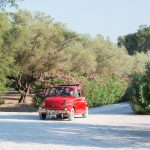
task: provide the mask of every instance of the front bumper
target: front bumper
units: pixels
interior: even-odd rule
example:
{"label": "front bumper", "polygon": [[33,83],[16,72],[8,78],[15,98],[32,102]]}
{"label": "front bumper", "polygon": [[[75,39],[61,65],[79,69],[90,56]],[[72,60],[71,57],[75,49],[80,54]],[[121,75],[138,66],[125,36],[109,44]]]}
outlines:
{"label": "front bumper", "polygon": [[44,109],[40,109],[37,111],[41,114],[44,113],[42,114],[53,115],[64,114],[68,114],[70,112],[66,110],[48,110]]}

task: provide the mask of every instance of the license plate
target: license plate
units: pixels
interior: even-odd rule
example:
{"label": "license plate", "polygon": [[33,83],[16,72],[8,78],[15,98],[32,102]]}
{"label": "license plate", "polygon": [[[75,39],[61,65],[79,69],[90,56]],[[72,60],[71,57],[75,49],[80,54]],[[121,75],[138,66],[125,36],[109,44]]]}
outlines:
{"label": "license plate", "polygon": [[51,115],[56,115],[56,113],[54,112],[52,112]]}
{"label": "license plate", "polygon": [[51,113],[52,117],[54,115],[55,117],[56,113],[56,112],[52,110]]}

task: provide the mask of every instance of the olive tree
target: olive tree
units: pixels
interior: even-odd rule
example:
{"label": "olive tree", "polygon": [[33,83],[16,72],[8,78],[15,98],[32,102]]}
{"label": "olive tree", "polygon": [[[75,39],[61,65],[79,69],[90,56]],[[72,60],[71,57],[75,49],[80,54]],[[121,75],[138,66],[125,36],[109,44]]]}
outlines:
{"label": "olive tree", "polygon": [[18,13],[14,13],[10,15],[11,17],[10,22],[11,20],[12,27],[9,32],[7,39],[7,43],[11,43],[8,49],[12,49],[14,52],[14,63],[12,63],[12,70],[8,78],[15,84],[16,90],[18,90],[21,95],[19,102],[25,102],[26,95],[28,94],[30,86],[34,80],[38,77],[42,76],[45,72],[49,72],[56,67],[66,59],[64,52],[66,48],[72,41],[76,37],[75,33],[71,32],[62,24],[54,21],[51,17],[39,12],[32,14],[27,11],[19,11]]}
{"label": "olive tree", "polygon": [[1,12],[0,15],[0,95],[3,91],[4,88],[5,90],[5,85],[7,80],[6,76],[7,76],[10,70],[10,65],[13,61],[13,58],[11,54],[11,51],[8,51],[6,47],[8,45],[5,45],[4,39],[6,34],[10,27],[10,25],[8,21],[8,17],[7,13]]}
{"label": "olive tree", "polygon": [[17,5],[18,0],[0,0],[0,10],[4,10],[7,6],[10,7],[18,7],[18,3]]}
{"label": "olive tree", "polygon": [[68,58],[68,61],[66,62],[69,67],[70,71],[72,72],[76,72],[80,74],[81,75],[87,75],[93,72],[95,72],[96,66],[96,62],[95,58],[96,59],[94,51],[88,47],[86,47],[80,42],[74,42],[72,46],[71,44],[71,47],[68,47],[67,51],[69,52],[66,54]]}
{"label": "olive tree", "polygon": [[118,46],[114,44],[109,41],[103,39],[102,37],[98,36],[93,40],[93,50],[95,51],[96,55],[96,63],[97,61],[96,73],[100,74],[101,75],[107,75],[114,74],[123,75],[123,74],[131,71],[132,67],[132,60],[131,56],[128,55],[125,49],[121,48],[118,48]]}

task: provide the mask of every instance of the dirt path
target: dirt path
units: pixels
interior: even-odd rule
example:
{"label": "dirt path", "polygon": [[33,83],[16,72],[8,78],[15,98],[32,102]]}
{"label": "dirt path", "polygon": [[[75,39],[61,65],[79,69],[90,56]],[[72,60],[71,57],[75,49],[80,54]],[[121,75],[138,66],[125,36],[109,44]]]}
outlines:
{"label": "dirt path", "polygon": [[99,108],[95,108],[90,110],[90,116],[86,119],[77,116],[74,121],[70,122],[66,120],[50,120],[48,117],[46,121],[40,121],[36,112],[34,113],[0,112],[0,149],[3,150],[59,150],[97,150],[101,149],[110,150],[116,150],[143,149],[150,150],[150,116],[138,115],[134,115],[131,110],[130,106],[126,103],[121,103],[123,104],[118,104],[106,106]]}
{"label": "dirt path", "polygon": [[36,109],[33,105],[33,96],[32,94],[28,95],[26,99],[26,103],[25,104],[19,103],[18,104],[19,97],[20,99],[20,94],[16,91],[14,89],[10,89],[7,93],[6,91],[6,94],[1,97],[5,100],[5,103],[1,105],[0,106],[0,112],[35,112],[36,110]]}

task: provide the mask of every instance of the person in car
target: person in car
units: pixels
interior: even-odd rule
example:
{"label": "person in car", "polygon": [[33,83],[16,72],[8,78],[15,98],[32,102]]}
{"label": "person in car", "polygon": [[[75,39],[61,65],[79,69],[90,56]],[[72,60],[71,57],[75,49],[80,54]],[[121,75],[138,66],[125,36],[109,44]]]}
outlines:
{"label": "person in car", "polygon": [[65,88],[63,92],[62,93],[63,96],[73,96],[73,90],[70,88]]}

